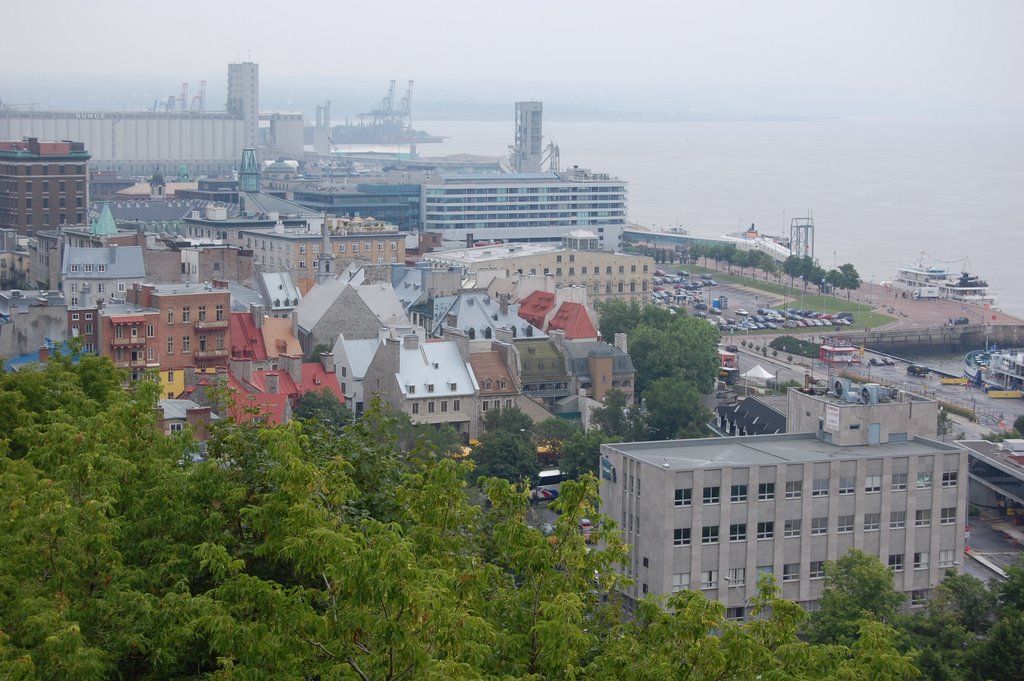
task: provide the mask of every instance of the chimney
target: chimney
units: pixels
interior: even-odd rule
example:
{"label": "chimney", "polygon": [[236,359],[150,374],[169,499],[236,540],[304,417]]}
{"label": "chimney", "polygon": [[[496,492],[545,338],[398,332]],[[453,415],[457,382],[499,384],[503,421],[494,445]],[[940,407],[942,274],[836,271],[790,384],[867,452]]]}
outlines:
{"label": "chimney", "polygon": [[250,304],[250,313],[254,326],[258,329],[262,329],[264,325],[264,310],[262,306],[257,304]]}
{"label": "chimney", "polygon": [[627,334],[623,333],[614,333],[614,341],[613,345],[624,353],[628,354],[627,343]]}
{"label": "chimney", "polygon": [[251,381],[253,372],[253,367],[254,361],[250,358],[230,358],[228,363],[230,373],[242,380]]}
{"label": "chimney", "polygon": [[402,339],[403,348],[408,349],[417,349],[419,342],[418,336],[415,334],[408,334],[410,335],[405,335]]}
{"label": "chimney", "polygon": [[42,364],[46,363],[48,359],[48,347],[44,344],[39,347],[39,363]]}
{"label": "chimney", "polygon": [[229,288],[229,281],[222,279],[215,279],[211,281],[213,289],[225,289],[225,290]]}
{"label": "chimney", "polygon": [[278,373],[273,371],[265,373],[265,380],[267,393],[275,395],[279,394],[280,385],[279,384],[279,377]]}
{"label": "chimney", "polygon": [[116,264],[117,260],[117,244],[111,244],[108,250],[110,259],[110,264]]}
{"label": "chimney", "polygon": [[502,315],[508,315],[509,307],[509,298],[508,294],[499,294],[499,304],[500,310]]}
{"label": "chimney", "polygon": [[324,370],[329,373],[334,373],[336,369],[335,364],[334,356],[332,352],[320,353],[320,362]]}
{"label": "chimney", "polygon": [[302,357],[299,355],[293,355],[281,354],[278,358],[278,366],[282,371],[286,371],[297,385],[300,385],[302,381]]}

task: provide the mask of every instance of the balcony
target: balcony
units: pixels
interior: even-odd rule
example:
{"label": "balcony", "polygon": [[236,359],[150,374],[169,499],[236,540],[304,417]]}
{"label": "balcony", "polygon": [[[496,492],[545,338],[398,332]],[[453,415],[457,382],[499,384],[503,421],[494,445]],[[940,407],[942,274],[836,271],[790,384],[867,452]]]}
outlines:
{"label": "balcony", "polygon": [[227,357],[228,353],[228,349],[219,349],[215,350],[198,350],[194,352],[195,359],[209,359]]}
{"label": "balcony", "polygon": [[205,329],[222,329],[227,328],[229,323],[225,318],[224,320],[207,320],[197,321],[193,323],[194,328],[202,330]]}
{"label": "balcony", "polygon": [[146,339],[140,336],[130,337],[131,336],[119,338],[115,337],[111,339],[111,346],[116,347],[120,347],[138,345],[146,345]]}

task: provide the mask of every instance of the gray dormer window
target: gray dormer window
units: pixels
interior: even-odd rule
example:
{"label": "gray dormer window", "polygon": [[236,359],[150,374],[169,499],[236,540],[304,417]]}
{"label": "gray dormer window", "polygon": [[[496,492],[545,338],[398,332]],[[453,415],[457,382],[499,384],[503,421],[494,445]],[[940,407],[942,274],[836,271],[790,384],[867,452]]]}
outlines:
{"label": "gray dormer window", "polygon": [[426,383],[427,392],[429,393],[433,393],[434,391],[434,384],[430,383],[428,383],[427,385]]}

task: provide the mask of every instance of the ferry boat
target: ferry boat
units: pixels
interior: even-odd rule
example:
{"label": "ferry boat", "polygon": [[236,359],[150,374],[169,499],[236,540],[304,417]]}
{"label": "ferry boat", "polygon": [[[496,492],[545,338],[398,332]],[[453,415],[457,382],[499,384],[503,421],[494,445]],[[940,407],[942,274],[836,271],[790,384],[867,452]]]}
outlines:
{"label": "ferry boat", "polygon": [[975,384],[997,390],[1008,391],[1019,391],[1024,389],[1024,348],[972,351],[965,356],[965,375]]}
{"label": "ferry boat", "polygon": [[[979,277],[964,270],[955,272],[943,266],[925,264],[922,260],[914,264],[899,266],[893,285],[897,288],[913,293],[921,289],[937,289],[939,298],[980,305],[993,305],[994,297],[990,294],[988,283]],[[966,266],[966,260],[962,261]]]}

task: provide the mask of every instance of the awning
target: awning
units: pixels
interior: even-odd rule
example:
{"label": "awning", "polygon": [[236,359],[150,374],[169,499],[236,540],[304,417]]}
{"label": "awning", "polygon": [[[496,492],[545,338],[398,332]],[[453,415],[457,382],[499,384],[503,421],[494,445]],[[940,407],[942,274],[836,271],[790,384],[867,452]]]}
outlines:
{"label": "awning", "polygon": [[141,315],[135,315],[115,316],[111,315],[109,318],[112,324],[138,324],[145,323],[145,317]]}

